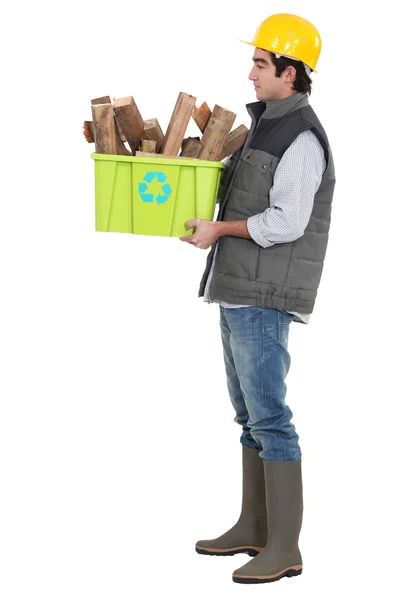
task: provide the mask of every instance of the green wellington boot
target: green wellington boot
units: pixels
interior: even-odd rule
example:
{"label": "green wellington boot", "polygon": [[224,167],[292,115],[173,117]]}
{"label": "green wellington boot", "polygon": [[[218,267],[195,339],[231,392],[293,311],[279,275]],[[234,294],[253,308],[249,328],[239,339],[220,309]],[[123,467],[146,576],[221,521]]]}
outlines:
{"label": "green wellington boot", "polygon": [[201,554],[214,555],[232,555],[240,553],[247,553],[251,556],[256,556],[265,546],[267,542],[267,521],[263,461],[259,456],[258,450],[242,445],[243,460],[242,497],[242,507],[240,516],[236,524],[228,531],[216,539],[198,541],[196,545],[196,551]]}
{"label": "green wellington boot", "polygon": [[303,511],[301,465],[301,461],[263,461],[266,490],[266,502],[268,521],[268,541],[266,547],[253,559],[233,573],[233,581],[239,583],[260,583],[276,581],[284,577],[290,577],[302,574],[302,559],[298,545],[298,541],[301,528]]}

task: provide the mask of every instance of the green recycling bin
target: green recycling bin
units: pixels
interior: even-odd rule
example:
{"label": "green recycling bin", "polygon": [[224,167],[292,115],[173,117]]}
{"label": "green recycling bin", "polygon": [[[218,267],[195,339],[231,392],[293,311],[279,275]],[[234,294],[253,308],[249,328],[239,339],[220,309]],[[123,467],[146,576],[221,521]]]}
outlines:
{"label": "green recycling bin", "polygon": [[96,232],[116,232],[157,236],[180,237],[190,234],[185,228],[186,221],[196,218],[213,220],[220,178],[225,165],[221,162],[173,158],[156,158],[92,153],[90,157],[94,160],[95,170],[95,214]]}

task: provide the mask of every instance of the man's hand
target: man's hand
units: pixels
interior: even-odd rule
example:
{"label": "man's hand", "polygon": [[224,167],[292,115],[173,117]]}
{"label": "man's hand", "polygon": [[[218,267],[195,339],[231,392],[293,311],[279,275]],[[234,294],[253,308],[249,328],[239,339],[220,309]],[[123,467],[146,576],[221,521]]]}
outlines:
{"label": "man's hand", "polygon": [[179,238],[182,241],[187,242],[201,249],[207,249],[220,237],[219,226],[219,222],[215,221],[210,221],[202,219],[187,220],[186,229],[190,229],[195,226],[195,233],[191,235]]}

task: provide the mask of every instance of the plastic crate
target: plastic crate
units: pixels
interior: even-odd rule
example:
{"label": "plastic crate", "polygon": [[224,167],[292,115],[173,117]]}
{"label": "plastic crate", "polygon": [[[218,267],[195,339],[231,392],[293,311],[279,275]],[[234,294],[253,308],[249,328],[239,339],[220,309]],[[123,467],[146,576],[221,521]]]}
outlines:
{"label": "plastic crate", "polygon": [[185,229],[185,224],[188,220],[196,218],[213,220],[217,195],[221,174],[225,166],[222,162],[167,158],[153,158],[92,153],[91,157],[95,162],[95,180],[96,232],[116,232],[158,236],[181,237],[191,233]]}

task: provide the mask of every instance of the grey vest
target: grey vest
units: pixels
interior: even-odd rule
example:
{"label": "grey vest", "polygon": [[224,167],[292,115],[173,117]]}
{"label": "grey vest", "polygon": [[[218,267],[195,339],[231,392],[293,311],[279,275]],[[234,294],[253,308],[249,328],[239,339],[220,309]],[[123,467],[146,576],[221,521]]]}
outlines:
{"label": "grey vest", "polygon": [[[253,122],[252,129],[256,131],[244,148],[233,154],[222,178],[219,194],[219,212],[216,220],[244,220],[253,215],[263,212],[269,205],[269,195],[277,165],[285,152],[300,133],[311,129],[324,148],[327,166],[315,198],[311,217],[303,236],[292,242],[277,244],[263,249],[253,240],[229,236],[220,236],[213,277],[210,287],[210,295],[213,300],[234,304],[249,305],[308,314],[312,313],[322,272],[327,245],[331,214],[331,207],[335,181],[334,164],[328,140],[324,130],[308,101],[307,94],[296,94],[282,100],[266,103],[258,102],[246,105]],[[199,296],[203,295],[216,247],[214,243],[208,256],[206,268],[200,285]]]}

